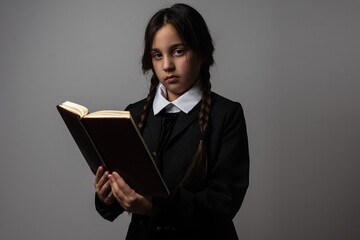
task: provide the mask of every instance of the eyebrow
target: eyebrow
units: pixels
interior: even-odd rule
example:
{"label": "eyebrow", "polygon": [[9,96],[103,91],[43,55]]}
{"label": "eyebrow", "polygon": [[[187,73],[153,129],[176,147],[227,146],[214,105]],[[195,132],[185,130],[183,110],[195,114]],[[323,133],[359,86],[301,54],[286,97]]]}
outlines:
{"label": "eyebrow", "polygon": [[[169,47],[171,49],[181,46],[185,47],[187,45],[183,43],[176,43],[178,44],[174,44]],[[151,51],[161,51],[157,48],[152,48]]]}

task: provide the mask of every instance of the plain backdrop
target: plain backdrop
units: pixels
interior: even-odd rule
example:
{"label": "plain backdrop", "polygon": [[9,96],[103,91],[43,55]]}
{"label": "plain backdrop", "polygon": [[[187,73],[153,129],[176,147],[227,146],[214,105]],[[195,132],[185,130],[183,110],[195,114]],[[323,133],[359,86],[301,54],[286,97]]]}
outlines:
{"label": "plain backdrop", "polygon": [[[246,240],[317,240],[360,239],[360,46],[360,2],[355,0],[253,0],[197,1],[184,1],[195,7],[205,18],[215,42],[215,65],[212,70],[213,91],[243,104],[248,127],[251,161],[251,183],[243,204],[234,220],[239,237]],[[2,239],[124,239],[130,218],[126,213],[111,223],[103,220],[94,209],[93,176],[55,107],[67,99],[86,106],[92,111],[106,109],[123,109],[130,103],[145,97],[149,86],[149,77],[142,74],[140,64],[143,47],[143,34],[148,20],[158,9],[171,5],[175,1],[153,0],[58,0],[0,0],[0,230]]]}

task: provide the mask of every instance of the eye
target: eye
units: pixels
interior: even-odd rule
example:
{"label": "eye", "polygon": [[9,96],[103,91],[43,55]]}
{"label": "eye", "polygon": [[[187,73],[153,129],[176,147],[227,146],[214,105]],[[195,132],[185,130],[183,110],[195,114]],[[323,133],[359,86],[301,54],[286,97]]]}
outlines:
{"label": "eye", "polygon": [[153,54],[152,52],[152,57],[155,59],[160,59],[162,55],[162,54],[158,52],[154,52]]}
{"label": "eye", "polygon": [[175,49],[174,51],[174,55],[179,56],[180,56],[184,54],[184,50],[182,49]]}

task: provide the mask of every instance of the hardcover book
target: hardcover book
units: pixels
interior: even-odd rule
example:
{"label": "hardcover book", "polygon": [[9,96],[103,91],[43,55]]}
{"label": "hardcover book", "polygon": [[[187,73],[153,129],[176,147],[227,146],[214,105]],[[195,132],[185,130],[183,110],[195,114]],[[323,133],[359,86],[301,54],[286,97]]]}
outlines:
{"label": "hardcover book", "polygon": [[151,196],[164,197],[169,195],[169,191],[159,172],[157,167],[139,131],[131,116],[130,112],[126,111],[105,110],[89,113],[87,108],[78,104],[67,101],[62,104],[57,105],[57,109],[93,173],[95,174],[99,166],[103,165],[110,172],[117,171],[128,185],[138,193],[145,196]]}

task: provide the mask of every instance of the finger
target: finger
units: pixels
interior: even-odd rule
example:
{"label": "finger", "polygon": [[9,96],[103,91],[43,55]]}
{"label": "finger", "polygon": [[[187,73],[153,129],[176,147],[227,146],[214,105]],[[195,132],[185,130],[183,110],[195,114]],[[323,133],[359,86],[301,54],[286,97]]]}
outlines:
{"label": "finger", "polygon": [[110,191],[111,193],[111,189],[110,180],[108,180],[101,188],[99,191],[99,194],[105,198],[109,193]]}
{"label": "finger", "polygon": [[112,204],[113,203],[115,199],[111,190],[108,195],[104,198],[104,203],[108,204]]}
{"label": "finger", "polygon": [[95,184],[97,184],[102,176],[103,174],[104,168],[101,166],[99,166],[96,173],[95,180]]}
{"label": "finger", "polygon": [[105,172],[100,179],[98,183],[99,188],[101,189],[104,184],[108,181],[108,171],[105,171]]}
{"label": "finger", "polygon": [[124,180],[117,172],[113,172],[112,174],[119,188],[124,194],[124,195],[128,196],[134,194],[135,192]]}
{"label": "finger", "polygon": [[122,198],[117,195],[117,193],[115,193],[115,191],[112,187],[111,190],[112,195],[116,201],[120,204],[123,209],[127,211],[127,208],[124,204],[124,202]]}
{"label": "finger", "polygon": [[105,199],[109,199],[107,200],[114,198],[113,193],[111,190],[108,195],[107,195]]}
{"label": "finger", "polygon": [[119,187],[113,175],[111,174],[109,174],[110,183],[111,185],[111,189],[115,198],[117,199],[120,204],[121,204],[125,201],[126,197]]}
{"label": "finger", "polygon": [[127,210],[122,201],[118,196],[113,193],[113,189],[111,192],[113,197],[114,197],[114,198],[125,211]]}

